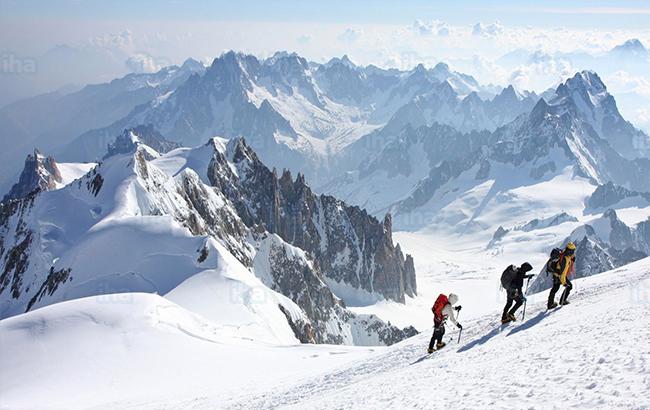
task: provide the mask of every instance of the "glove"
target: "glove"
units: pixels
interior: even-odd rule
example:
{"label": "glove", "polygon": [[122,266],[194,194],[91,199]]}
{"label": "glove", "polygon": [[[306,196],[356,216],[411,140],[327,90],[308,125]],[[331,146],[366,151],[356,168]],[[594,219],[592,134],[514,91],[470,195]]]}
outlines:
{"label": "glove", "polygon": [[461,330],[463,329],[462,325],[458,323],[457,324],[457,328]]}
{"label": "glove", "polygon": [[462,308],[462,306],[460,305],[453,308],[457,311],[460,311]]}

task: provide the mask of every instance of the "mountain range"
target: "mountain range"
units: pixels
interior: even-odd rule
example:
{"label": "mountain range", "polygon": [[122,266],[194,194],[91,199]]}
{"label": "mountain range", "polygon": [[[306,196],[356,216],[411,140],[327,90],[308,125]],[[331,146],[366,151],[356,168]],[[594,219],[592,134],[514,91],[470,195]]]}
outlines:
{"label": "mountain range", "polygon": [[[152,74],[137,74],[52,99],[50,112],[46,95],[1,109],[0,120],[29,136],[6,159],[7,168],[27,145],[43,142],[51,156],[35,151],[27,157],[22,173],[11,180],[0,208],[0,317],[7,317],[71,299],[108,294],[155,293],[220,325],[225,333],[272,343],[392,344],[417,332],[410,326],[400,328],[363,309],[384,304],[411,310],[422,300],[418,269],[427,269],[440,239],[484,264],[484,271],[493,273],[506,257],[545,259],[548,248],[572,240],[579,242],[586,276],[637,260],[648,253],[647,204],[650,166],[648,137],[620,115],[615,100],[596,72],[582,71],[542,95],[514,89],[488,87],[442,63],[430,68],[419,65],[410,71],[357,66],[345,56],[320,65],[284,51],[265,59],[228,51],[207,67],[193,61]],[[615,236],[599,234],[597,221],[609,221]],[[409,256],[392,237],[408,242]],[[19,117],[33,128],[17,127]],[[532,290],[542,290],[549,284],[540,282]],[[427,281],[426,293],[435,285]]]}
{"label": "mountain range", "polygon": [[404,302],[405,296],[416,296],[414,261],[392,242],[390,215],[380,222],[357,207],[350,207],[332,197],[314,194],[300,174],[294,180],[288,171],[279,176],[264,166],[243,139],[212,139],[197,148],[176,148],[163,155],[144,143],[165,147],[170,147],[143,127],[124,131],[111,146],[102,162],[72,181],[62,179],[55,159],[38,154],[28,157],[21,178],[1,205],[0,278],[0,315],[6,317],[65,300],[88,296],[128,292],[158,293],[227,327],[243,327],[235,334],[276,342],[292,341],[340,344],[391,344],[415,333],[413,328],[401,330],[371,315],[357,315],[346,309],[345,300],[356,304],[362,296],[371,301],[386,299]]}

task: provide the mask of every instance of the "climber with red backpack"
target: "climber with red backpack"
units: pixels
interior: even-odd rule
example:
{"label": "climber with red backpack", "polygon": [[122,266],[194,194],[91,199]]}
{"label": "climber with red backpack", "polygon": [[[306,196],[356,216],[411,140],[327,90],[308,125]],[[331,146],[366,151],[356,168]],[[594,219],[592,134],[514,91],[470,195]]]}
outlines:
{"label": "climber with red backpack", "polygon": [[432,311],[434,315],[434,331],[429,344],[428,351],[429,354],[434,352],[434,344],[437,351],[446,345],[442,340],[445,333],[445,323],[448,318],[453,323],[462,331],[462,326],[457,321],[454,311],[459,312],[463,306],[454,306],[458,301],[458,296],[450,292],[449,296],[442,294],[439,295],[432,308]]}
{"label": "climber with red backpack", "polygon": [[558,306],[555,300],[555,296],[561,285],[566,286],[560,298],[560,305],[565,305],[569,304],[568,297],[572,289],[572,284],[568,277],[575,272],[575,257],[576,247],[573,242],[569,242],[566,246],[564,250],[558,249],[554,249],[546,266],[547,274],[553,274],[553,284],[549,295],[547,308],[550,310]]}

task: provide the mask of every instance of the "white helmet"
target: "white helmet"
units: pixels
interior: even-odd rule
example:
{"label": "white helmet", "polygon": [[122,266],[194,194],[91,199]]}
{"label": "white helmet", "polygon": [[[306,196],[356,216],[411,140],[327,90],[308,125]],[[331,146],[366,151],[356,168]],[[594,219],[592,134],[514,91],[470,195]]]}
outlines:
{"label": "white helmet", "polygon": [[459,298],[456,294],[450,293],[448,297],[448,300],[451,305],[455,305],[458,302]]}

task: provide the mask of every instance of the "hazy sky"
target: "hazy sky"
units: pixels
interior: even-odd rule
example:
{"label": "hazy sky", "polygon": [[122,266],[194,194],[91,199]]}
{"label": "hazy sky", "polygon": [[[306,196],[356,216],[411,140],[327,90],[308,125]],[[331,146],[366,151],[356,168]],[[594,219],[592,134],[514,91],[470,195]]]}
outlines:
{"label": "hazy sky", "polygon": [[[346,54],[356,63],[409,69],[420,63],[430,66],[444,60],[454,69],[472,74],[481,81],[504,85],[511,82],[520,88],[541,90],[560,81],[586,64],[580,55],[601,56],[613,47],[633,37],[650,46],[650,2],[634,0],[612,1],[488,1],[400,1],[394,0],[354,1],[350,0],[302,1],[115,0],[111,1],[79,0],[0,0],[0,76],[7,100],[71,84],[106,81],[131,71],[153,71],[167,64],[178,64],[190,56],[208,63],[225,50],[234,49],[265,57],[277,50],[295,51],[309,59],[320,62]],[[650,80],[638,70],[606,70],[604,76],[627,90],[632,89],[650,97]],[[31,62],[37,67],[33,74],[26,70]]]}

